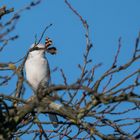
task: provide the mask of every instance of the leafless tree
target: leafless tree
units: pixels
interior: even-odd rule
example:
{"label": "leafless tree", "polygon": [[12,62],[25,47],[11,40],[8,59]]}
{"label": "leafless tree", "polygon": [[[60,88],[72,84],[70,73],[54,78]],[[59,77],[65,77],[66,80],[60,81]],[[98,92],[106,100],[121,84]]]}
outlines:
{"label": "leafless tree", "polygon": [[[140,65],[140,50],[139,46],[140,38],[140,33],[136,38],[134,46],[134,51],[129,53],[133,55],[126,63],[118,65],[118,61],[119,55],[122,50],[122,45],[121,38],[118,39],[118,47],[114,56],[114,61],[107,70],[103,72],[97,80],[95,72],[102,67],[102,64],[93,65],[92,60],[89,55],[93,46],[89,34],[89,27],[87,22],[67,0],[63,1],[68,7],[77,17],[81,22],[85,31],[86,48],[83,57],[83,64],[78,64],[78,68],[81,72],[80,76],[73,83],[69,85],[63,69],[59,70],[64,82],[57,85],[52,84],[48,88],[41,85],[38,88],[36,95],[31,96],[29,99],[24,99],[24,95],[26,91],[23,84],[27,82],[23,74],[24,64],[28,54],[15,62],[0,62],[0,71],[7,73],[6,75],[2,74],[0,77],[0,86],[9,86],[8,83],[15,76],[17,76],[16,86],[14,92],[8,95],[0,91],[0,139],[20,139],[21,136],[28,134],[32,134],[33,138],[31,139],[55,139],[53,138],[62,139],[90,139],[97,140],[95,139],[112,140],[135,140],[140,139],[140,93],[140,67],[135,67],[135,65],[133,64]],[[27,6],[15,13],[13,17],[7,19],[6,23],[0,22],[0,53],[4,53],[3,50],[11,41],[18,39],[18,34],[7,39],[7,35],[15,29],[16,24],[20,19],[20,13],[37,5],[42,1],[39,0],[35,2],[33,1]],[[45,115],[49,113],[56,114],[60,120],[59,122],[52,122],[44,119],[42,120],[39,118],[40,114]],[[8,9],[4,6],[0,8],[0,20],[14,12],[14,8]],[[55,129],[50,125],[58,123],[58,127]],[[42,35],[43,36],[46,29],[48,29],[50,25],[46,27]],[[123,77],[122,74],[127,72],[127,76]],[[113,79],[120,76],[120,80],[115,80]],[[57,94],[52,96],[51,92],[55,92]],[[9,75],[9,70],[13,74]],[[130,114],[135,114],[132,118]],[[127,106],[129,103],[129,107],[122,107],[123,106]],[[16,65],[17,61],[20,65]]]}

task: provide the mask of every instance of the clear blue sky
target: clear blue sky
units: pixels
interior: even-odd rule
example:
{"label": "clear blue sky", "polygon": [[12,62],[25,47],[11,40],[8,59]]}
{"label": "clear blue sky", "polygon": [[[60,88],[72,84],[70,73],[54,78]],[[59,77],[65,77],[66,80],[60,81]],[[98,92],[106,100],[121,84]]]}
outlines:
{"label": "clear blue sky", "polygon": [[[27,10],[21,14],[21,18],[13,34],[19,34],[20,38],[16,41],[9,45],[5,50],[6,53],[1,54],[0,59],[5,61],[16,60],[26,54],[26,52],[35,39],[35,33],[39,37],[41,33],[47,24],[53,23],[53,26],[46,32],[46,36],[49,36],[53,41],[58,50],[58,54],[54,57],[48,55],[52,68],[58,66],[63,69],[70,78],[70,82],[72,82],[78,71],[76,70],[77,64],[82,62],[82,55],[85,48],[85,43],[84,30],[79,20],[68,8],[65,4],[63,0],[56,1],[52,0],[43,0],[41,4],[35,7],[31,10]],[[109,65],[116,51],[118,43],[118,39],[121,35],[123,44],[124,51],[126,55],[124,58],[124,53],[121,54],[121,61],[125,60],[129,57],[129,53],[133,48],[135,40],[140,28],[139,11],[139,7],[140,1],[138,0],[131,1],[125,0],[116,0],[118,1],[110,0],[105,1],[97,0],[82,0],[84,1],[76,0],[78,1],[70,0],[71,3],[87,21],[89,25],[90,29],[90,36],[93,43],[94,49],[91,56],[93,59],[94,64],[102,61],[105,65]],[[26,5],[28,1],[3,0],[0,5],[6,4],[9,8],[14,6],[16,11]],[[8,52],[10,52],[10,57],[6,57]]]}
{"label": "clear blue sky", "polygon": [[[67,6],[64,2],[64,0],[42,0],[42,3],[35,7],[30,10],[25,11],[21,14],[21,18],[17,25],[15,31],[11,34],[18,34],[20,38],[17,40],[9,44],[0,55],[0,61],[4,62],[15,61],[25,55],[28,49],[35,39],[35,34],[39,37],[46,25],[51,23],[54,25],[46,32],[45,36],[49,36],[53,41],[55,46],[58,50],[58,54],[55,56],[48,56],[49,61],[52,69],[56,67],[63,68],[65,73],[68,78],[69,84],[76,80],[79,73],[77,66],[77,64],[82,63],[83,58],[82,56],[86,46],[85,41],[85,34],[84,30],[80,21],[72,12]],[[93,64],[96,64],[102,62],[103,66],[99,69],[97,73],[97,77],[106,69],[111,65],[114,55],[117,49],[118,43],[118,38],[122,36],[122,41],[123,49],[120,55],[120,64],[122,64],[128,60],[131,56],[131,52],[135,43],[136,36],[140,30],[140,0],[89,0],[69,0],[70,2],[77,10],[87,21],[89,25],[90,33],[90,38],[93,43],[94,48],[90,55],[93,60]],[[8,8],[15,7],[15,11],[17,11],[28,4],[29,0],[20,1],[12,0],[4,0],[0,1],[0,5],[6,4]],[[62,79],[59,73],[53,73],[53,83],[62,83]],[[11,87],[8,89],[3,87],[3,92],[9,92],[13,88],[15,88],[11,82]],[[6,21],[6,18],[2,19]]]}

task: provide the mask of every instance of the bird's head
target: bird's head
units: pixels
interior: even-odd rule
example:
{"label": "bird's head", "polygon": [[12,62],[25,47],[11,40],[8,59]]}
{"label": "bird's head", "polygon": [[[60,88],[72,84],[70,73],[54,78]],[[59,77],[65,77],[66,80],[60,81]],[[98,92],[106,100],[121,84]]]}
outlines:
{"label": "bird's head", "polygon": [[45,44],[35,44],[35,43],[31,45],[30,53],[35,54],[44,54],[45,52],[49,53],[53,55],[57,53],[57,49],[54,47],[49,47],[52,45],[52,41],[48,38],[46,38]]}

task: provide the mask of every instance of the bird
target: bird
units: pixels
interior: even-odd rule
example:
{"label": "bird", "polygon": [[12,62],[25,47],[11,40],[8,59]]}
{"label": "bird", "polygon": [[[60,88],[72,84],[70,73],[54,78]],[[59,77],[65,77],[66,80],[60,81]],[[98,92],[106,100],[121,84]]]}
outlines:
{"label": "bird", "polygon": [[[46,85],[46,87],[49,86],[49,85],[51,81],[50,70],[49,63],[45,55],[46,53],[47,52],[51,54],[56,54],[56,48],[54,47],[50,47],[48,46],[52,45],[52,41],[47,37],[45,41],[45,44],[38,43],[38,44],[35,43],[31,45],[31,49],[29,51],[27,58],[25,62],[25,68],[26,78],[29,84],[32,88],[34,92],[36,92],[40,84],[42,83]],[[52,114],[47,114],[49,115],[49,119],[53,122],[58,122],[58,119],[56,115]],[[53,124],[54,127],[56,128],[58,126],[57,124]]]}

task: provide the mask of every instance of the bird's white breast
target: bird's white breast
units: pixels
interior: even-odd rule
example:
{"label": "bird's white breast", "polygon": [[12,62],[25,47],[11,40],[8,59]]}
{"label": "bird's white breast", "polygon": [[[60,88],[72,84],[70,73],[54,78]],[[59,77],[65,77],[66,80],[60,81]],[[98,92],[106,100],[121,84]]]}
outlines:
{"label": "bird's white breast", "polygon": [[32,57],[27,59],[25,64],[26,76],[28,82],[30,83],[34,90],[37,90],[38,86],[39,86],[40,82],[44,81],[48,82],[50,77],[49,72],[48,62],[44,57],[38,56],[34,56],[36,57]]}

